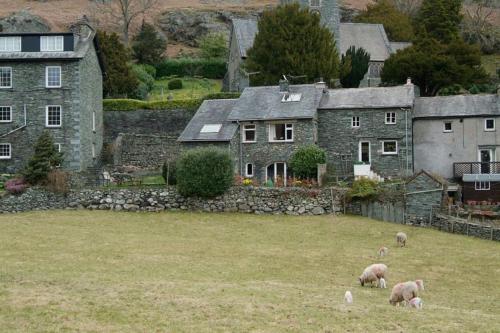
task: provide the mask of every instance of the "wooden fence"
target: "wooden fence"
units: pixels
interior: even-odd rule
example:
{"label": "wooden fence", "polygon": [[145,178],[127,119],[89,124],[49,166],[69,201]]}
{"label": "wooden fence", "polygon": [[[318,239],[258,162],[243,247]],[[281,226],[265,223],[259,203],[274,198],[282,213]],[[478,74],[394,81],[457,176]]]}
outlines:
{"label": "wooden fence", "polygon": [[361,202],[361,215],[370,218],[389,222],[405,224],[405,208],[402,203],[396,204],[391,203],[369,202]]}

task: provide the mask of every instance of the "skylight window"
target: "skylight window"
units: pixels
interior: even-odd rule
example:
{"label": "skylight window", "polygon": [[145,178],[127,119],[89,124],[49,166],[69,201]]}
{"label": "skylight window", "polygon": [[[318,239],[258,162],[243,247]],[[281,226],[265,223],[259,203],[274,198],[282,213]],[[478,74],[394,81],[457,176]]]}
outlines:
{"label": "skylight window", "polygon": [[218,133],[220,130],[222,126],[222,124],[207,124],[203,126],[200,132],[201,133]]}
{"label": "skylight window", "polygon": [[299,102],[301,99],[301,94],[299,93],[285,93],[282,98],[282,102]]}

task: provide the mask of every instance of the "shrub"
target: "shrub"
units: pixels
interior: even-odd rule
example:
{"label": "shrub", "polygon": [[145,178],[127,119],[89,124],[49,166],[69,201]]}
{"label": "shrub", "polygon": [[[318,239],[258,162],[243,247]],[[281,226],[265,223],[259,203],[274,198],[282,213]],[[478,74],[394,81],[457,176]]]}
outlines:
{"label": "shrub", "polygon": [[162,176],[165,181],[166,185],[175,185],[177,184],[176,173],[176,163],[174,162],[165,162],[162,167]]}
{"label": "shrub", "polygon": [[176,174],[177,178],[177,185],[180,195],[188,196],[212,197],[223,194],[233,183],[233,167],[231,157],[227,151],[213,147],[192,149],[184,153],[178,161]]}
{"label": "shrub", "polygon": [[5,182],[4,187],[7,192],[11,194],[17,195],[22,193],[26,190],[27,186],[23,178],[15,178],[15,179],[11,179]]}
{"label": "shrub", "polygon": [[199,41],[200,54],[202,58],[210,59],[211,58],[226,58],[228,50],[227,42],[226,39],[222,33],[211,33],[202,37]]}
{"label": "shrub", "polygon": [[360,178],[362,179],[355,180],[352,185],[351,189],[347,192],[347,197],[351,199],[369,199],[373,198],[377,195],[378,191],[378,184],[376,181],[366,178]]}
{"label": "shrub", "polygon": [[183,88],[183,84],[181,79],[173,79],[168,82],[168,89],[173,90],[181,89]]}
{"label": "shrub", "polygon": [[138,65],[133,65],[132,70],[133,72],[139,80],[139,83],[135,91],[135,97],[142,99],[146,99],[149,93],[154,87],[155,81],[153,76],[151,76],[144,66]]}
{"label": "shrub", "polygon": [[295,176],[301,178],[317,178],[317,165],[322,164],[326,162],[326,154],[324,150],[320,148],[315,145],[310,145],[302,147],[295,151],[290,160],[290,166]]}
{"label": "shrub", "polygon": [[43,182],[47,180],[47,176],[50,171],[62,163],[62,154],[57,151],[49,131],[44,131],[38,139],[34,148],[35,151],[26,168],[23,172],[24,177],[30,184],[35,185]]}
{"label": "shrub", "polygon": [[68,193],[70,188],[69,185],[69,175],[68,173],[58,169],[57,169],[50,171],[47,176],[47,189],[55,193],[60,193],[64,194]]}
{"label": "shrub", "polygon": [[211,79],[220,79],[224,78],[227,68],[225,59],[213,59],[191,58],[181,58],[179,59],[165,60],[156,66],[157,72],[157,77],[162,77],[174,75],[181,77],[188,76],[192,77],[195,76],[200,76]]}

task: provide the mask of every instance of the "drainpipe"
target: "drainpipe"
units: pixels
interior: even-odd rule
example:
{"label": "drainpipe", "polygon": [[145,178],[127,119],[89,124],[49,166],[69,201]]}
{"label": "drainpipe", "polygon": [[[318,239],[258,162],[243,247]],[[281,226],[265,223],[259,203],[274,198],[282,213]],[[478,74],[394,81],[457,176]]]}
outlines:
{"label": "drainpipe", "polygon": [[[240,172],[240,176],[243,177],[243,172],[242,155],[242,142],[241,135],[242,137],[241,125],[238,119],[237,121],[239,132],[239,139],[238,137],[239,143],[239,156]],[[254,172],[255,174],[255,171]]]}
{"label": "drainpipe", "polygon": [[405,136],[406,154],[406,174],[408,177],[409,169],[409,164],[408,145],[408,109],[404,109],[405,113]]}

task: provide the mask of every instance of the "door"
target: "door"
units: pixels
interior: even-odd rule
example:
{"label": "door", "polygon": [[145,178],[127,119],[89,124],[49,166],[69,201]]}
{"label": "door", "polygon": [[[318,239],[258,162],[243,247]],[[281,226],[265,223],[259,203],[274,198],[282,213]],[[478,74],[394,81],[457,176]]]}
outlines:
{"label": "door", "polygon": [[491,166],[490,162],[492,162],[492,150],[490,149],[484,149],[479,151],[479,156],[481,164],[481,173],[484,174],[489,174],[491,170],[490,166]]}
{"label": "door", "polygon": [[366,141],[361,141],[359,145],[359,161],[360,161],[366,164],[370,164],[371,159],[370,142]]}

